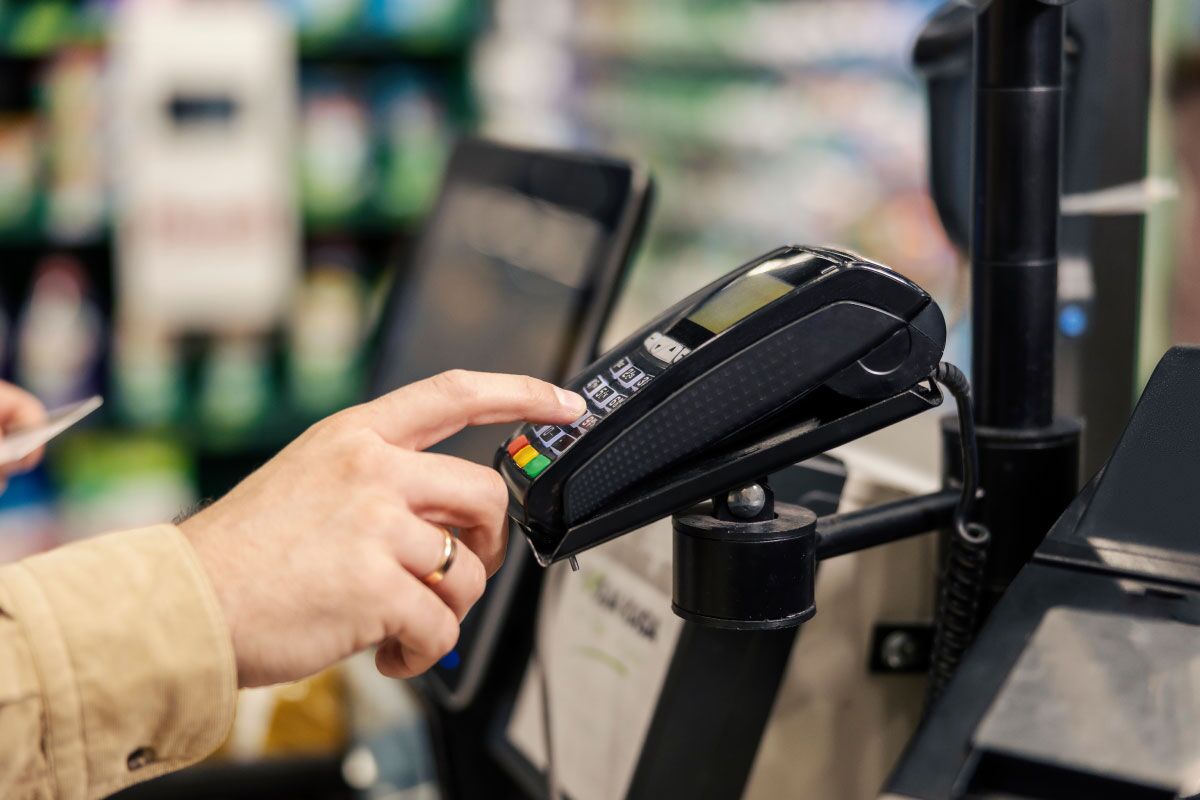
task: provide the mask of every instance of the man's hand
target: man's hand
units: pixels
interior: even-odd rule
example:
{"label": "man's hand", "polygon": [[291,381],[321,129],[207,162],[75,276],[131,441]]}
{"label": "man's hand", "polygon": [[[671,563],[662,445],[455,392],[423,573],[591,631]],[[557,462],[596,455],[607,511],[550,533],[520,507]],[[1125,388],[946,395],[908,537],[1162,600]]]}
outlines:
{"label": "man's hand", "polygon": [[[424,672],[456,644],[461,619],[484,592],[485,576],[497,570],[505,553],[507,491],[498,473],[486,467],[423,450],[467,426],[524,420],[562,424],[578,418],[586,410],[583,398],[530,377],[452,371],[421,381],[317,423],[219,501],[180,525],[210,575],[231,632],[242,687],[296,680],[376,643],[378,669],[390,677],[408,677]],[[431,589],[421,579],[439,567],[445,541],[440,524],[461,530],[457,558],[443,580]]]}
{"label": "man's hand", "polygon": [[[16,429],[38,425],[46,420],[47,412],[42,402],[29,392],[7,382],[0,381],[0,435]],[[2,490],[9,476],[32,469],[39,463],[44,453],[44,446],[14,463],[0,466],[0,490]]]}

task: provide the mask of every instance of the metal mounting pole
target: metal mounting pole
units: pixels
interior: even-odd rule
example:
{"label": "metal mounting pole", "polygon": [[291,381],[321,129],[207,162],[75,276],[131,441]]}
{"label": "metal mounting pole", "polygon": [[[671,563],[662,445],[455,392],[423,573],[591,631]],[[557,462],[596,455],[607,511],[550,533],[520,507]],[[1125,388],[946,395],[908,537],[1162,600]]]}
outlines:
{"label": "metal mounting pole", "polygon": [[973,362],[977,421],[982,425],[1004,428],[1028,428],[1049,426],[1053,416],[1054,354],[1063,110],[1064,8],[1036,0],[995,0],[977,17],[975,43],[975,104],[974,221],[971,239],[974,319]]}
{"label": "metal mounting pole", "polygon": [[[979,520],[993,532],[985,580],[984,608],[988,610],[1031,556],[1043,536],[1077,492],[1080,423],[1054,417],[1054,355],[1063,121],[1065,5],[1070,0],[990,0],[976,18],[974,63],[975,75],[973,221],[971,235],[973,302],[973,377],[980,458],[980,484],[986,493],[978,506]],[[956,426],[950,424],[944,451],[948,477],[956,475],[959,458]]]}

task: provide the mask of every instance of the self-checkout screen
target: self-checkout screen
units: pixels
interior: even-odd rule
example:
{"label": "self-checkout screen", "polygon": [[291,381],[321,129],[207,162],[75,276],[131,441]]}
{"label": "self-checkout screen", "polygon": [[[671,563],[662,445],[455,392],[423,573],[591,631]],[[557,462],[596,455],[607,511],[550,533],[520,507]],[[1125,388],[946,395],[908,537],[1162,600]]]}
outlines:
{"label": "self-checkout screen", "polygon": [[[559,382],[590,358],[619,283],[648,198],[647,180],[627,163],[581,155],[525,150],[478,141],[460,143],[452,158],[439,197],[408,268],[398,275],[382,319],[369,395],[374,396],[453,368],[529,375]],[[486,596],[464,621],[457,652],[433,671],[431,682],[446,696],[465,701],[479,681],[505,611],[506,569],[490,582]],[[491,466],[496,443],[510,426],[487,426],[463,431],[430,449]]]}

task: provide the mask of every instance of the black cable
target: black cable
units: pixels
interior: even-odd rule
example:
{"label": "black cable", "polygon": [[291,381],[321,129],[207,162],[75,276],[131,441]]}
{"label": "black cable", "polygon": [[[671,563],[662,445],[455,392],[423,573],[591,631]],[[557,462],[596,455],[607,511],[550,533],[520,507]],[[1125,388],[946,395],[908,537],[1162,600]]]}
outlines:
{"label": "black cable", "polygon": [[990,533],[984,525],[969,521],[978,492],[978,454],[970,384],[964,373],[952,364],[942,362],[932,376],[954,396],[958,415],[961,452],[962,484],[941,576],[926,702],[927,713],[944,691],[974,637],[982,594]]}
{"label": "black cable", "polygon": [[954,525],[957,531],[970,535],[968,531],[970,514],[978,494],[978,454],[970,383],[965,374],[953,364],[941,362],[933,373],[934,380],[946,387],[955,399],[960,431],[962,482],[960,497],[954,516]]}
{"label": "black cable", "polygon": [[551,691],[550,686],[549,663],[547,656],[546,628],[550,623],[549,611],[552,579],[556,574],[548,570],[547,575],[540,589],[534,624],[533,642],[531,659],[538,672],[538,686],[541,703],[541,717],[546,766],[545,776],[547,796],[548,800],[562,800],[563,796],[558,769],[553,732]]}

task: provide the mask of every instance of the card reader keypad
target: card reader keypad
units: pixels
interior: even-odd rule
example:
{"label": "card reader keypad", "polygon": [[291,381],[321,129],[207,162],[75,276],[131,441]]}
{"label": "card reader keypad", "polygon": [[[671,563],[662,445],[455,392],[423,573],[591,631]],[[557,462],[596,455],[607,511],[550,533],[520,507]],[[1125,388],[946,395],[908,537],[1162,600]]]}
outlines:
{"label": "card reader keypad", "polygon": [[[588,402],[588,411],[575,421],[563,426],[541,425],[526,428],[527,433],[512,440],[508,447],[508,452],[514,463],[530,478],[534,478],[599,423],[602,419],[620,407],[651,382],[657,373],[652,361],[646,360],[644,351],[636,362],[632,355],[616,359],[586,380],[580,390]],[[671,359],[678,360],[687,354],[687,347],[657,333],[661,353],[671,352]],[[646,351],[653,353],[647,338]],[[662,354],[654,356],[663,361]]]}

